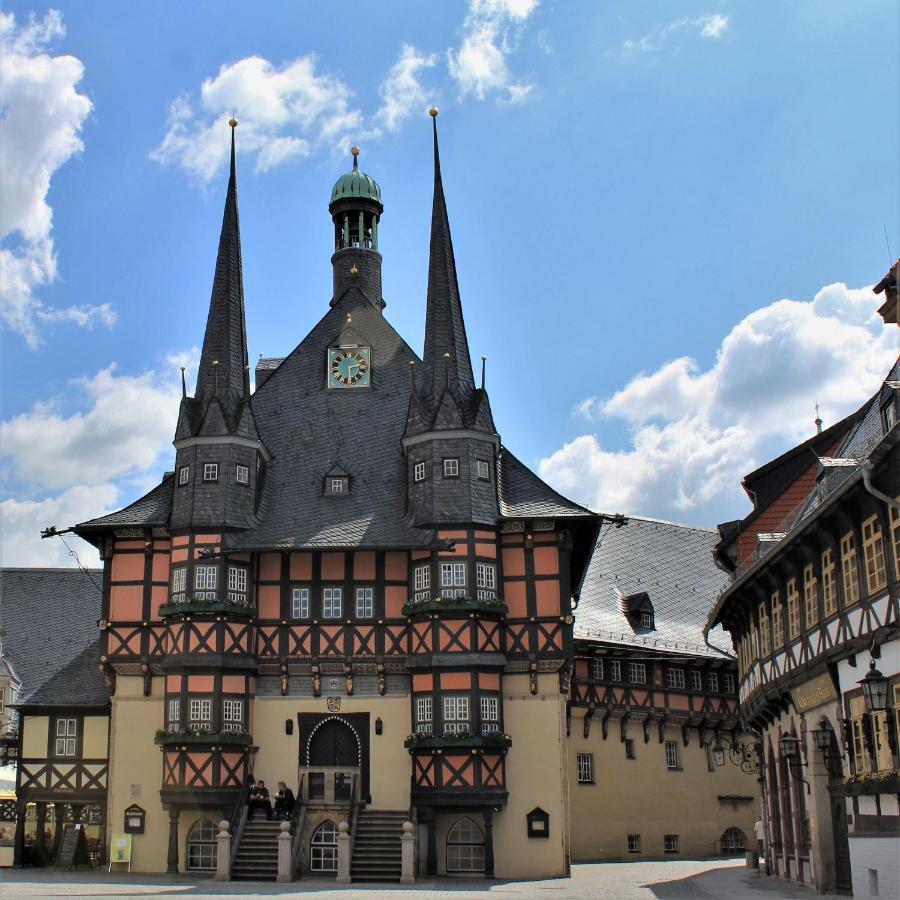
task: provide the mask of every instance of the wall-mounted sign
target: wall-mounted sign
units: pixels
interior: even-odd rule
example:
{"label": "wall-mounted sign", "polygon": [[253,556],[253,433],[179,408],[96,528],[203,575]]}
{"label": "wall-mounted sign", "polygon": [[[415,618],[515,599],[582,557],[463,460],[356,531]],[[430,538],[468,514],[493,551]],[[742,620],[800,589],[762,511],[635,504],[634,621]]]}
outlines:
{"label": "wall-mounted sign", "polygon": [[328,712],[333,713],[340,712],[341,706],[341,697],[330,696],[326,698],[326,705]]}
{"label": "wall-mounted sign", "polygon": [[837,701],[837,694],[831,676],[825,672],[807,682],[792,689],[791,694],[794,705],[799,713],[804,713],[809,710],[827,703]]}
{"label": "wall-mounted sign", "polygon": [[146,813],[144,809],[135,804],[126,808],[124,812],[124,830],[127,834],[144,833]]}
{"label": "wall-mounted sign", "polygon": [[530,838],[549,838],[549,814],[541,808],[537,807],[526,815],[527,825],[527,836]]}

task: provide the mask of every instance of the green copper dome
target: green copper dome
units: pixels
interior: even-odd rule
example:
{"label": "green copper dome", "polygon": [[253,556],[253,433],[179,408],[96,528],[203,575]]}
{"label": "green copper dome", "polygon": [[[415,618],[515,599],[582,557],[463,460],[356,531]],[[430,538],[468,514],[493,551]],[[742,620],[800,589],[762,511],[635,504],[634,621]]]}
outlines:
{"label": "green copper dome", "polygon": [[336,182],[332,190],[331,203],[344,199],[367,199],[382,204],[380,187],[377,182],[358,168],[358,159],[359,149],[355,146],[352,150],[354,159],[353,170],[341,176]]}

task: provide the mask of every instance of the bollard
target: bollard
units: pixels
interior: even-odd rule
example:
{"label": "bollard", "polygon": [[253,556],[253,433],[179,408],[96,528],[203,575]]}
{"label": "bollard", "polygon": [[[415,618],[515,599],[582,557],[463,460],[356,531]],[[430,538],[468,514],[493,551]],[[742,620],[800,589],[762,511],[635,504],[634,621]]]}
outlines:
{"label": "bollard", "polygon": [[341,822],[338,826],[339,833],[337,837],[337,872],[336,883],[341,884],[347,884],[351,883],[351,850],[350,843],[349,826],[347,822]]}
{"label": "bollard", "polygon": [[292,837],[290,833],[290,826],[289,822],[281,821],[278,837],[278,857],[277,882],[287,882],[292,880],[291,863]]}
{"label": "bollard", "polygon": [[402,864],[401,873],[401,884],[407,885],[415,883],[415,842],[414,827],[413,823],[409,821],[405,821],[402,826],[403,832],[401,839],[401,860]]}
{"label": "bollard", "polygon": [[217,835],[217,857],[216,872],[214,878],[217,881],[227,881],[231,880],[231,873],[230,869],[231,861],[231,851],[232,837],[228,830],[229,826],[228,821],[223,819],[219,823],[219,831]]}

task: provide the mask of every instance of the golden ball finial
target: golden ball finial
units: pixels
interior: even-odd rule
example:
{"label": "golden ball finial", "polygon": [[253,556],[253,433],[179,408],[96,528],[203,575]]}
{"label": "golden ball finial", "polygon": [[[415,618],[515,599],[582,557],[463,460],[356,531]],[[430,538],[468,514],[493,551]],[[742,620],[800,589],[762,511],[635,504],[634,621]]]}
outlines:
{"label": "golden ball finial", "polygon": [[238,122],[233,116],[229,121],[228,123],[232,129],[236,128],[238,124]]}
{"label": "golden ball finial", "polygon": [[438,108],[433,105],[432,106],[429,110],[429,114],[432,118],[436,118],[438,116],[439,112]]}
{"label": "golden ball finial", "polygon": [[357,146],[353,146],[351,149],[351,153],[354,157],[358,156],[360,152],[360,148]]}

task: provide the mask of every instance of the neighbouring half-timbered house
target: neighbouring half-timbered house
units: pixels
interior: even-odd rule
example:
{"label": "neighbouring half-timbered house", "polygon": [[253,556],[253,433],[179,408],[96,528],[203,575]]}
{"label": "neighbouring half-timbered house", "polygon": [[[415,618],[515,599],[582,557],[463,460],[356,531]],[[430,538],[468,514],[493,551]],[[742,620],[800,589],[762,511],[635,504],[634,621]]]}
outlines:
{"label": "neighbouring half-timbered house", "polygon": [[779,524],[760,536],[751,556],[740,556],[740,528],[725,526],[716,557],[733,570],[733,581],[715,605],[708,622],[730,631],[739,662],[741,720],[761,736],[764,753],[764,795],[769,865],[778,876],[810,884],[820,892],[851,893],[855,896],[898,895],[897,861],[900,850],[900,824],[897,732],[900,721],[900,623],[898,572],[900,568],[900,430],[897,426],[900,365],[895,364],[880,390],[852,418],[850,429],[829,454],[816,459],[816,481]]}
{"label": "neighbouring half-timbered house", "polygon": [[3,802],[2,841],[14,851],[7,863],[42,865],[55,859],[64,824],[80,822],[85,831],[89,850],[95,862],[105,857],[110,705],[106,686],[99,668],[99,638],[96,626],[101,610],[101,572],[72,569],[5,569],[0,570],[2,649],[4,665],[13,675],[17,695],[10,705],[8,758],[15,766],[15,802]]}
{"label": "neighbouring half-timbered house", "polygon": [[[434,178],[424,351],[418,355],[387,322],[381,290],[381,188],[357,164],[337,181],[331,193],[333,294],[315,328],[286,357],[260,360],[250,393],[234,150],[206,329],[194,394],[183,398],[175,431],[175,470],[126,509],[77,525],[73,531],[99,548],[104,563],[99,658],[112,697],[107,830],[118,830],[130,806],[139,804],[145,827],[133,837],[132,865],[141,872],[215,869],[219,821],[234,835],[233,877],[274,877],[276,826],[243,822],[249,776],[288,784],[300,800],[291,819],[291,875],[335,872],[344,821],[349,825],[353,878],[399,879],[402,827],[412,821],[419,872],[514,877],[566,875],[572,859],[679,853],[679,846],[736,849],[746,834],[753,775],[708,769],[710,747],[735,736],[733,662],[719,649],[699,645],[698,611],[713,602],[700,558],[713,574],[710,533],[690,544],[690,579],[662,571],[681,562],[671,546],[691,531],[633,520],[615,534],[631,535],[621,598],[606,574],[600,528],[614,518],[591,512],[553,490],[503,446],[483,379],[472,372],[434,127]],[[603,794],[630,777],[648,817],[659,799],[684,826],[659,835],[648,824],[643,849],[631,847],[631,830],[602,832]],[[602,617],[607,604],[630,638],[609,640],[575,628],[580,615]],[[704,804],[703,838],[694,842],[679,787],[716,798]],[[640,745],[637,760],[585,748],[613,733]],[[636,558],[654,535],[668,548],[655,567]],[[594,789],[581,780],[580,755],[597,752]],[[645,682],[629,681],[637,668],[613,680],[613,660],[644,667]],[[687,643],[669,633],[676,618],[690,609]],[[593,662],[610,659],[610,688],[603,692]],[[685,685],[660,683],[683,664]],[[658,604],[659,634],[644,622]]]}

